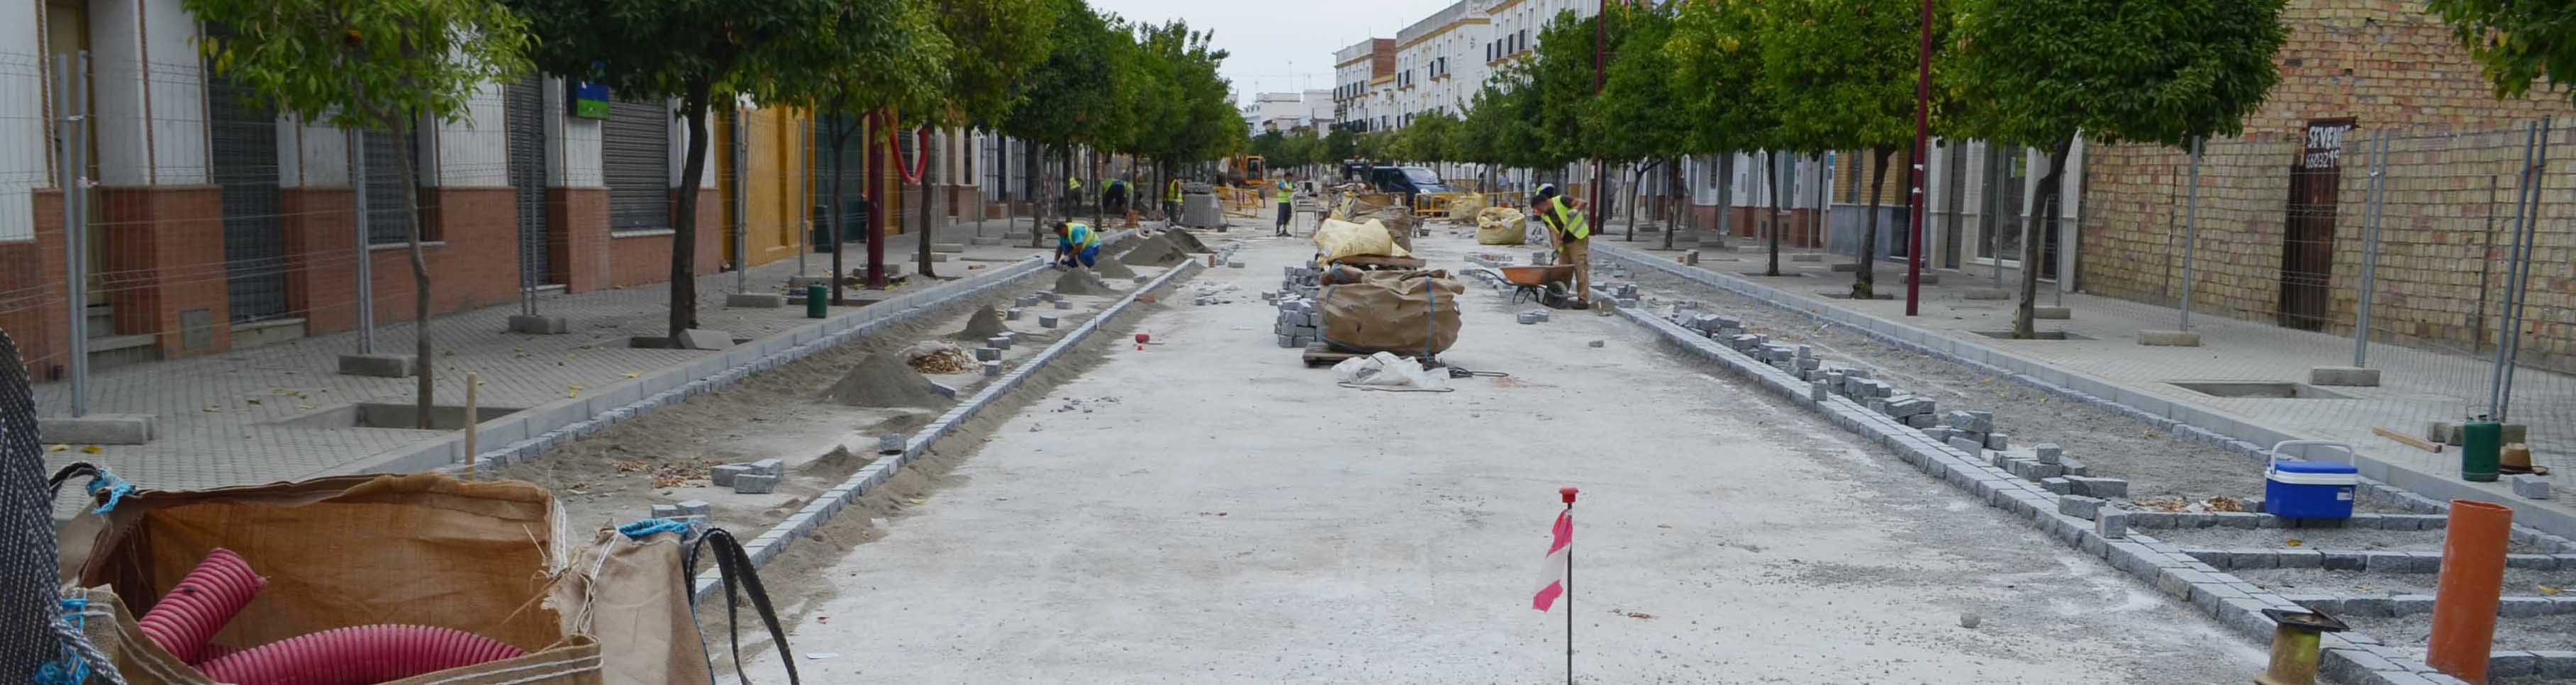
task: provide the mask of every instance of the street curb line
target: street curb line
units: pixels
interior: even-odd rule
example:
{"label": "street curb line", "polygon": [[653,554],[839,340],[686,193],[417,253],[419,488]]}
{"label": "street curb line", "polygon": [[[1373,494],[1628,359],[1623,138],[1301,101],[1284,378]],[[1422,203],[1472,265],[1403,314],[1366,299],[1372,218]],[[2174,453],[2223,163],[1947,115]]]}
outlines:
{"label": "street curb line", "polygon": [[[851,502],[887,480],[929,451],[931,446],[1009,392],[1018,388],[1032,375],[1088,339],[1099,327],[1124,311],[1143,295],[1159,290],[1176,279],[1206,268],[1198,259],[1189,259],[1139,287],[982,389],[910,435],[901,454],[883,454],[793,514],[743,545],[755,568],[764,566],[797,540],[821,528]],[[721,588],[720,578],[710,577],[696,580],[691,597],[702,600]],[[1232,255],[1234,245],[1218,252],[1220,263]]]}
{"label": "street curb line", "polygon": [[[2216,413],[2158,398],[2011,353],[1850,310],[1804,302],[1786,291],[1713,271],[1679,265],[1630,248],[1602,244],[1594,253],[1737,294],[1774,307],[1857,332],[1898,348],[1959,364],[2045,392],[2140,420],[2179,437],[2228,449],[2257,460],[2268,459],[2269,445],[2296,437]],[[2407,507],[2422,514],[2448,512],[2448,499],[2469,499],[2514,507],[2517,528],[2576,539],[2576,516],[2498,496],[2434,475],[2422,474],[2356,453],[2353,458],[2367,486],[2384,485]]]}
{"label": "street curb line", "polygon": [[[1846,397],[1828,394],[1821,402],[1809,395],[1810,383],[1636,308],[1617,308],[1619,314],[1683,348],[1801,406],[1814,409],[1839,426],[1894,452],[1902,461],[2021,519],[2070,548],[2103,560],[2174,599],[2185,601],[2241,636],[2258,641],[2270,640],[2275,624],[2259,612],[2267,607],[2306,612],[2306,607],[2193,558],[2178,547],[2122,528],[2123,539],[2105,538],[2095,530],[2097,522],[2059,513],[2059,496],[1926,435]],[[2322,672],[2338,680],[2359,685],[2423,685],[2459,683],[2361,632],[2323,634]]]}
{"label": "street curb line", "polygon": [[[997,289],[1012,287],[1044,269],[1044,257],[1032,255],[988,272],[904,294],[813,323],[806,324],[681,363],[665,366],[583,397],[542,404],[478,426],[478,441],[501,446],[475,455],[473,462],[484,469],[533,460],[560,446],[667,405],[730,386],[753,375],[768,371],[895,325],[905,324],[924,314]],[[443,439],[422,442],[406,453],[328,469],[316,475],[434,471],[461,475],[475,470],[457,457],[463,442],[461,432],[450,431]],[[1106,239],[1112,244],[1134,233],[1124,230]]]}

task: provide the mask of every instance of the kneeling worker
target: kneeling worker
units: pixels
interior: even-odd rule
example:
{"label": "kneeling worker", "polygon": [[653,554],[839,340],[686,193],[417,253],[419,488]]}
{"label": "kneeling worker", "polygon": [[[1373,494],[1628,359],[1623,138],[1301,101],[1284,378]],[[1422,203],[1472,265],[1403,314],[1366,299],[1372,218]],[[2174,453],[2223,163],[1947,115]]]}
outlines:
{"label": "kneeling worker", "polygon": [[1059,220],[1055,225],[1053,231],[1059,242],[1055,255],[1057,266],[1075,266],[1090,268],[1096,265],[1102,240],[1097,231],[1084,223]]}

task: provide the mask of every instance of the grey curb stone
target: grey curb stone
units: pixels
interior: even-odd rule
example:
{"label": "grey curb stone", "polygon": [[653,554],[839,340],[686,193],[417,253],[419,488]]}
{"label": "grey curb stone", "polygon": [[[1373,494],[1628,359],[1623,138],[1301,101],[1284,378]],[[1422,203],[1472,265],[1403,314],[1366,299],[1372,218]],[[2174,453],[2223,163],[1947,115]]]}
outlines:
{"label": "grey curb stone", "polygon": [[2087,496],[2070,495],[2059,498],[2057,512],[2064,515],[2084,519],[2093,519],[2107,501],[2101,499]]}

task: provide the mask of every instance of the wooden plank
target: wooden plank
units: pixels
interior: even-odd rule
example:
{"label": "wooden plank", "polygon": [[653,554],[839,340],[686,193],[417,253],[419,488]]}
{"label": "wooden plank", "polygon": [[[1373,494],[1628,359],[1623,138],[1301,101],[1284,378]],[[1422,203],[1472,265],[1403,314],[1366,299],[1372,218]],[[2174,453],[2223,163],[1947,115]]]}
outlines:
{"label": "wooden plank", "polygon": [[2372,431],[2379,436],[2395,440],[2428,452],[2437,453],[2442,453],[2442,446],[2416,437],[2381,427],[2373,427]]}

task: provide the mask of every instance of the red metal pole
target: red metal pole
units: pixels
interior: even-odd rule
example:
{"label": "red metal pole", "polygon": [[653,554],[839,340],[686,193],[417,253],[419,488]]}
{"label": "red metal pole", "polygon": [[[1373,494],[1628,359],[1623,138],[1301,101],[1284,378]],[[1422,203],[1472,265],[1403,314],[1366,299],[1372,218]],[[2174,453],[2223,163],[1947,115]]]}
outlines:
{"label": "red metal pole", "polygon": [[1908,244],[1908,259],[1905,316],[1918,316],[1920,282],[1925,244],[1925,227],[1927,208],[1929,127],[1928,110],[1931,82],[1930,77],[1934,0],[1923,0],[1920,14],[1918,66],[1915,119],[1915,137],[1910,158],[1912,186]]}

